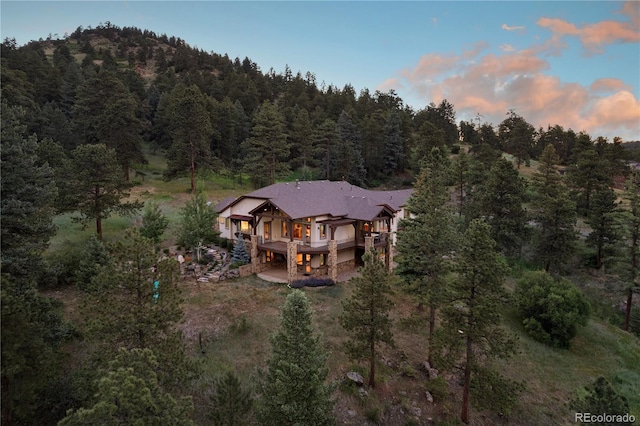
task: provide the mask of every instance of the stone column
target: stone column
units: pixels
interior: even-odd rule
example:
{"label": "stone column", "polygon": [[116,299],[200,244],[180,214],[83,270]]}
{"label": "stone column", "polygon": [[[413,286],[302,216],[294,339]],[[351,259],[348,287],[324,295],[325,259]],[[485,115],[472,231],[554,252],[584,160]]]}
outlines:
{"label": "stone column", "polygon": [[371,248],[375,247],[374,246],[374,237],[370,235],[364,237],[364,246],[365,254],[369,252]]}
{"label": "stone column", "polygon": [[390,273],[393,269],[393,239],[391,233],[385,233],[382,237],[386,239],[385,258],[385,266]]}
{"label": "stone column", "polygon": [[257,273],[259,271],[259,267],[260,259],[258,256],[258,244],[259,236],[257,235],[251,235],[251,242],[250,253],[252,268],[254,273]]}
{"label": "stone column", "polygon": [[288,283],[290,284],[297,279],[297,266],[296,262],[297,252],[297,242],[289,241],[287,244],[287,271]]}
{"label": "stone column", "polygon": [[337,248],[338,242],[335,240],[329,240],[328,243],[328,251],[329,249],[328,258],[328,274],[329,278],[335,282],[337,282],[338,272],[337,264],[338,262]]}

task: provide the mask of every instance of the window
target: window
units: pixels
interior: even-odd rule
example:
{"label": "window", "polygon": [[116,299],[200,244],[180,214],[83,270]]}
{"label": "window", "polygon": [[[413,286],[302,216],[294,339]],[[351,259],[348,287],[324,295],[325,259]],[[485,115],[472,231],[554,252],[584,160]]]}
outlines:
{"label": "window", "polygon": [[326,259],[326,255],[324,254],[320,254],[320,266],[324,266],[325,264]]}
{"label": "window", "polygon": [[326,224],[320,224],[319,227],[320,239],[325,239],[327,238],[326,231]]}
{"label": "window", "polygon": [[227,216],[227,218],[224,218],[225,225],[225,229],[229,229],[230,225],[230,220]]}
{"label": "window", "polygon": [[270,234],[271,226],[271,222],[264,222],[264,239],[266,240],[270,240]]}
{"label": "window", "polygon": [[281,237],[288,237],[288,230],[287,223],[284,221],[282,221],[281,224]]}
{"label": "window", "polygon": [[298,223],[294,223],[293,226],[293,237],[296,239],[302,239],[302,224]]}
{"label": "window", "polygon": [[250,233],[251,231],[251,226],[248,221],[241,221],[240,226],[240,231],[244,233]]}
{"label": "window", "polygon": [[389,231],[388,222],[387,220],[383,220],[378,222],[378,228],[380,232],[387,232]]}

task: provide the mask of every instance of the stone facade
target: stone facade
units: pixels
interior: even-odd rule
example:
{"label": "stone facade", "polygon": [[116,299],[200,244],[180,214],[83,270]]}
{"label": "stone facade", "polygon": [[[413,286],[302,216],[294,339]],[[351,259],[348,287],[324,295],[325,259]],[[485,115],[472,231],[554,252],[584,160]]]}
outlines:
{"label": "stone facade", "polygon": [[388,233],[387,232],[384,236],[384,237],[386,241],[385,256],[385,265],[388,271],[392,271],[393,269],[393,247],[394,249],[392,235]]}
{"label": "stone facade", "polygon": [[288,241],[287,244],[287,263],[288,261],[287,269],[288,273],[287,275],[289,285],[297,279],[297,265],[296,261],[297,253],[297,249],[298,243],[294,241]]}
{"label": "stone facade", "polygon": [[335,240],[329,240],[328,243],[329,254],[328,255],[328,272],[329,278],[335,282],[337,282],[338,268],[338,261],[337,263],[338,256],[338,252],[337,248],[338,242]]}

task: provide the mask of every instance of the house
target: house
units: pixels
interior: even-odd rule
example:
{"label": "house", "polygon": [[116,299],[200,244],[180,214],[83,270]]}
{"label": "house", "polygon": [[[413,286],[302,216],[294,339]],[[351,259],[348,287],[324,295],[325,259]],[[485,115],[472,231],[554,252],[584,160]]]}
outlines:
{"label": "house", "polygon": [[399,219],[405,217],[405,205],[412,190],[377,191],[364,189],[344,181],[298,181],[271,185],[239,197],[224,199],[215,206],[219,215],[217,225],[222,237],[233,240],[244,238],[250,242],[253,273],[269,268],[286,268],[289,283],[295,280],[299,274],[328,277],[336,281],[338,272],[360,265],[362,256],[370,247],[377,247],[390,269],[393,261],[391,248],[394,242]]}

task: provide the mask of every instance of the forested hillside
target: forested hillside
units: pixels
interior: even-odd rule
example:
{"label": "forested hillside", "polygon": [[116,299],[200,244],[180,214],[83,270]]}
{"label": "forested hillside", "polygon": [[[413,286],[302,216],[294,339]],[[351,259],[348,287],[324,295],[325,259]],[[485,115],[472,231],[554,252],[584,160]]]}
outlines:
{"label": "forested hillside", "polygon": [[[120,28],[108,22],[61,38],[34,41],[20,47],[10,38],[1,43],[2,172],[2,424],[92,424],[96,419],[145,424],[277,424],[283,417],[315,419],[313,424],[428,424],[451,421],[515,424],[569,423],[569,409],[587,411],[597,407],[640,414],[639,284],[640,174],[629,167],[629,160],[639,160],[637,145],[562,128],[562,122],[537,129],[515,111],[506,111],[503,122],[456,121],[455,107],[445,99],[414,111],[398,95],[324,84],[310,71],[263,71],[255,62],[192,48],[182,39],[135,28]],[[210,226],[217,219],[204,193],[215,199],[286,180],[340,179],[367,188],[415,188],[397,236],[396,272],[387,275],[371,255],[360,279],[303,296],[252,278],[204,291],[183,279],[176,261],[167,255],[179,245],[190,251],[198,245],[221,242]],[[284,404],[299,397],[277,378],[307,376],[313,413]],[[216,309],[215,320],[196,333],[185,333],[184,314]],[[370,365],[369,389],[357,390],[341,379],[350,368],[364,373],[359,361]],[[293,346],[304,352],[314,370],[300,372],[289,354]],[[370,323],[356,311],[364,305],[380,319]],[[122,229],[105,228],[112,218],[122,219]],[[60,235],[71,229],[82,235],[73,241]],[[226,192],[210,191],[223,181]],[[171,208],[159,209],[162,201],[171,200]],[[610,399],[591,401],[604,392]]]}

